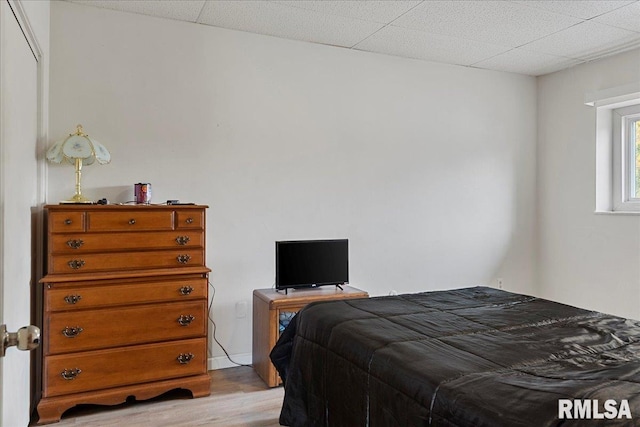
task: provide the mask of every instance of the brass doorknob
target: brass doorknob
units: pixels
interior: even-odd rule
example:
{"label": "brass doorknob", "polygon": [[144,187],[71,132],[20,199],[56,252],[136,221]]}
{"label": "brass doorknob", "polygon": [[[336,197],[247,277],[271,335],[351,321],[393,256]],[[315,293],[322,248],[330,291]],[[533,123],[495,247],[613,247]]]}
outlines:
{"label": "brass doorknob", "polygon": [[38,327],[31,325],[20,328],[17,332],[13,333],[6,332],[6,325],[0,325],[0,358],[5,355],[6,348],[13,346],[16,346],[18,350],[29,351],[38,347],[40,343],[40,330]]}

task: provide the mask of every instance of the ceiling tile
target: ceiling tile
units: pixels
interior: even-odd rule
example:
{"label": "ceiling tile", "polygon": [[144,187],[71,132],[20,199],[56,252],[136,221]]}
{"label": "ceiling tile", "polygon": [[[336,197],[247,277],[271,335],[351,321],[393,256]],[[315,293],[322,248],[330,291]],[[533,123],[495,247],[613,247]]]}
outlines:
{"label": "ceiling tile", "polygon": [[552,12],[584,19],[591,19],[634,2],[634,0],[615,1],[615,0],[594,1],[588,0],[573,1],[561,0],[522,0],[514,2],[521,4],[546,10]]}
{"label": "ceiling tile", "polygon": [[384,28],[369,38],[355,46],[354,49],[400,56],[431,61],[463,65],[469,65],[508,50],[508,47],[494,45],[486,43],[477,42],[402,28],[391,25]]}
{"label": "ceiling tile", "polygon": [[350,47],[362,40],[382,27],[383,24],[331,15],[322,14],[315,11],[286,6],[275,2],[255,1],[207,1],[198,21],[203,24],[267,35],[345,47]]}
{"label": "ceiling tile", "polygon": [[426,60],[537,75],[640,46],[640,0],[573,1],[563,0],[511,0],[507,1],[479,0],[396,0],[311,0],[307,1],[269,0],[66,0],[91,6],[203,24],[278,37]]}
{"label": "ceiling tile", "polygon": [[585,60],[590,60],[601,56],[607,51],[627,49],[640,46],[640,33],[633,32],[608,26],[592,21],[585,21],[580,24],[528,44],[522,47],[526,50]]}
{"label": "ceiling tile", "polygon": [[582,61],[574,59],[545,54],[536,52],[526,51],[520,48],[516,48],[483,61],[473,64],[476,67],[537,76],[567,68],[580,64]]}
{"label": "ceiling tile", "polygon": [[381,23],[389,23],[419,4],[422,1],[405,1],[401,0],[393,1],[384,0],[370,1],[335,1],[329,0],[315,1],[302,1],[298,0],[290,1],[283,1],[279,0],[274,2],[291,7],[295,7],[333,15],[359,19]]}
{"label": "ceiling tile", "polygon": [[511,2],[499,1],[425,1],[396,20],[393,25],[444,35],[512,47],[516,47],[579,23],[580,19],[557,14]]}
{"label": "ceiling tile", "polygon": [[595,18],[594,21],[613,26],[637,32],[640,32],[640,2],[636,2],[632,4]]}
{"label": "ceiling tile", "polygon": [[165,18],[192,22],[196,21],[205,3],[205,0],[171,0],[157,1],[135,0],[122,1],[120,0],[69,0],[73,2],[103,8],[147,15]]}

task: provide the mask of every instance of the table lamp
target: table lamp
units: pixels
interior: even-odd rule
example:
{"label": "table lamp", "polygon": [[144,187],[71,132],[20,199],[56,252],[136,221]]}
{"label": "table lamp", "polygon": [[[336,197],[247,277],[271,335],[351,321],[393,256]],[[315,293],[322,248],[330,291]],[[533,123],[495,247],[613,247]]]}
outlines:
{"label": "table lamp", "polygon": [[71,164],[75,166],[75,193],[72,198],[60,203],[94,203],[82,195],[81,190],[81,171],[83,165],[91,165],[96,161],[100,164],[106,164],[110,162],[111,156],[108,150],[101,144],[94,139],[90,139],[88,135],[84,133],[81,125],[78,125],[76,132],[71,134],[63,140],[56,142],[47,152],[46,159],[54,163],[61,163],[65,159]]}

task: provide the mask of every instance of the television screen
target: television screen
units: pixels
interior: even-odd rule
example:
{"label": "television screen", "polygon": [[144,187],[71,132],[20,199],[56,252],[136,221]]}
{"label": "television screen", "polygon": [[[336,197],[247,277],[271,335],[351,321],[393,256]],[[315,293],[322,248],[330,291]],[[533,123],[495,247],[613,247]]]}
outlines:
{"label": "television screen", "polygon": [[340,285],[348,283],[348,239],[338,240],[276,241],[276,276],[275,281],[276,289],[284,289],[302,287],[310,287],[326,285]]}

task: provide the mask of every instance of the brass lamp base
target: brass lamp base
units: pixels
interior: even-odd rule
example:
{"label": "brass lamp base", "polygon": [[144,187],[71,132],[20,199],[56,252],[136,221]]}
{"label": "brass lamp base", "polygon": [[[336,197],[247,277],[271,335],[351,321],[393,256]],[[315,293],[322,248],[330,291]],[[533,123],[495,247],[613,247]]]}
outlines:
{"label": "brass lamp base", "polygon": [[59,204],[94,204],[94,202],[89,200],[87,201],[83,201],[81,202],[69,200],[64,200],[66,201],[60,201]]}
{"label": "brass lamp base", "polygon": [[75,194],[71,199],[59,202],[61,203],[59,204],[91,204],[95,203],[93,201],[86,198],[80,194]]}
{"label": "brass lamp base", "polygon": [[75,195],[69,200],[63,201],[59,204],[91,204],[94,202],[88,199],[82,195],[81,188],[81,180],[82,158],[75,158],[75,182],[76,180],[75,189]]}

